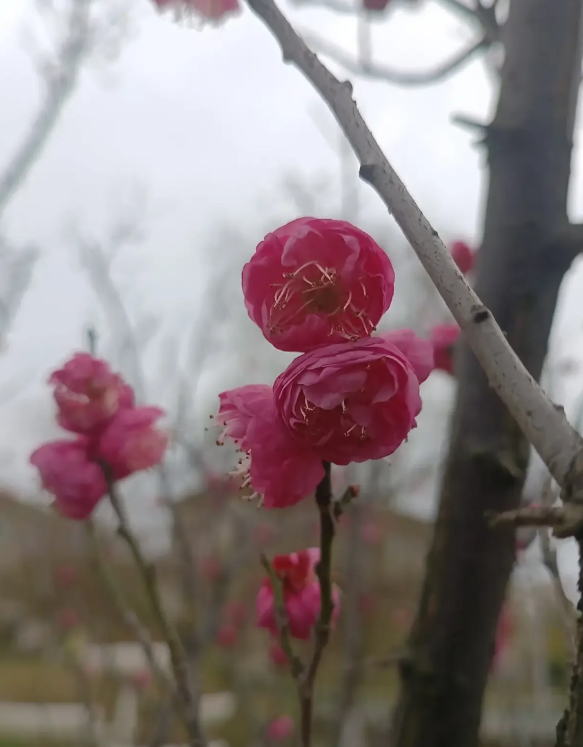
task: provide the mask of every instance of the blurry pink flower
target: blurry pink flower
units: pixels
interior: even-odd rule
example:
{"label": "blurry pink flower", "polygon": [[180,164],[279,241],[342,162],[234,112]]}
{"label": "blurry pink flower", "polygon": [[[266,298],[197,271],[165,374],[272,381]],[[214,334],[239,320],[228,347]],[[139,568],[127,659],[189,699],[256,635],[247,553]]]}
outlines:
{"label": "blurry pink flower", "polygon": [[382,540],[384,532],[381,526],[373,520],[364,523],[361,529],[361,540],[367,545],[377,545]]}
{"label": "blurry pink flower", "polygon": [[286,669],[290,666],[285,652],[281,646],[275,642],[271,642],[269,650],[269,656],[271,661],[276,668],[282,669]]}
{"label": "blurry pink flower", "polygon": [[451,255],[458,267],[461,273],[465,275],[472,270],[475,262],[476,251],[470,248],[468,244],[462,241],[455,241],[451,246]]}
{"label": "blurry pink flower", "polygon": [[95,458],[104,461],[111,469],[114,479],[120,480],[136,472],[144,470],[161,463],[168,443],[168,434],[155,428],[154,424],[165,413],[158,407],[139,407],[137,408],[120,410],[111,423],[100,436],[96,449]]}
{"label": "blurry pink flower", "polygon": [[284,427],[276,411],[271,387],[255,385],[242,387],[219,394],[220,406],[217,421],[225,426],[223,435],[231,438],[250,459],[249,465],[241,464],[247,475],[242,487],[250,485],[257,496],[262,496],[262,505],[268,508],[281,508],[293,505],[312,493],[324,475],[321,458],[311,450],[297,443]]}
{"label": "blurry pink flower", "polygon": [[525,526],[517,528],[516,533],[516,552],[519,553],[525,552],[531,545],[538,536],[538,527],[531,527]]}
{"label": "blurry pink flower", "polygon": [[74,565],[64,564],[57,567],[54,574],[56,585],[60,587],[69,587],[74,585],[78,580],[79,575],[77,569]]}
{"label": "blurry pink flower", "polygon": [[356,342],[334,344],[319,348],[296,358],[276,380],[274,386],[274,399],[283,423],[296,441],[318,454],[320,459],[342,465],[386,457],[396,450],[415,426],[422,405],[418,383],[426,378],[433,365],[432,345],[407,331],[393,334],[362,339]]}
{"label": "blurry pink flower", "polygon": [[[320,552],[318,548],[312,548],[295,553],[274,556],[272,564],[274,571],[283,584],[284,602],[289,624],[290,635],[301,640],[309,639],[311,632],[317,621],[320,612],[321,602],[319,582],[315,573],[315,566],[319,560]],[[263,581],[256,600],[256,622],[258,627],[266,628],[274,635],[278,634],[275,618],[273,589],[268,576]],[[333,585],[333,597],[335,605],[332,618],[333,625],[339,615],[340,593],[338,587]]]}
{"label": "blurry pink flower", "polygon": [[238,642],[238,630],[233,624],[225,624],[220,627],[216,636],[216,643],[222,648],[228,649],[234,647]]}
{"label": "blurry pink flower", "polygon": [[146,690],[152,685],[152,674],[150,669],[145,668],[132,674],[131,679],[132,684],[140,693]]}
{"label": "blurry pink flower", "polygon": [[242,279],[246,307],[250,317],[260,328],[267,340],[280,350],[305,352],[323,345],[357,339],[370,335],[391,303],[394,290],[394,273],[391,263],[383,249],[366,233],[344,221],[305,217],[295,220],[267,235],[243,270]]}
{"label": "blurry pink flower", "polygon": [[369,618],[375,610],[377,606],[376,600],[374,596],[371,592],[362,592],[359,596],[359,605],[361,613],[365,618]]}
{"label": "blurry pink flower", "polygon": [[386,7],[390,4],[391,0],[363,0],[363,6],[367,11],[376,12],[380,12],[384,11]]}
{"label": "blurry pink flower", "polygon": [[70,608],[62,609],[58,614],[58,620],[60,627],[64,630],[71,630],[79,625],[80,620],[78,612],[74,609]]}
{"label": "blurry pink flower", "polygon": [[202,577],[207,581],[212,582],[217,580],[221,574],[222,568],[220,561],[215,556],[207,556],[202,559],[200,568]]}
{"label": "blurry pink flower", "polygon": [[246,604],[241,600],[231,600],[225,605],[224,614],[224,618],[230,623],[237,626],[241,626],[246,622],[248,615],[248,610]]}
{"label": "blurry pink flower", "polygon": [[102,429],[108,424],[119,409],[133,406],[133,392],[120,376],[112,372],[109,366],[105,361],[98,359],[87,353],[77,353],[61,368],[51,374],[49,381],[55,387],[54,396],[58,409],[58,422],[64,429],[81,434],[92,434]]}
{"label": "blurry pink flower", "polygon": [[506,603],[502,608],[500,615],[495,642],[494,652],[490,668],[495,669],[499,666],[501,658],[510,646],[514,626],[512,616],[509,608]]}
{"label": "blurry pink flower", "polygon": [[294,721],[288,716],[282,715],[273,719],[267,727],[267,739],[273,742],[277,742],[288,739],[293,735],[295,728]]}
{"label": "blurry pink flower", "polygon": [[170,9],[184,13],[191,13],[207,20],[217,20],[240,11],[240,6],[238,0],[152,0],[160,11]]}
{"label": "blurry pink flower", "polygon": [[100,467],[89,459],[87,453],[87,440],[84,436],[72,441],[57,441],[48,443],[35,450],[30,457],[30,463],[38,469],[42,482],[43,488],[55,496],[54,506],[62,515],[72,519],[82,520],[87,519],[107,490],[105,479]]}
{"label": "blurry pink flower", "polygon": [[443,324],[435,326],[431,331],[430,336],[430,341],[433,346],[435,361],[435,369],[442,370],[454,376],[453,359],[453,349],[461,334],[461,330],[457,324]]}

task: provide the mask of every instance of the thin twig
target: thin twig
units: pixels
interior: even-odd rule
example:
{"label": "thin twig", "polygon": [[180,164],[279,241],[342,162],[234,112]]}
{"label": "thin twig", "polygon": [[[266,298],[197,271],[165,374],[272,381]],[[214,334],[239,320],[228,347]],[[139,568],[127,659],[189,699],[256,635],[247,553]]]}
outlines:
{"label": "thin twig", "polygon": [[274,604],[275,620],[281,645],[290,666],[290,671],[299,688],[301,684],[300,678],[303,676],[305,669],[301,660],[294,652],[291,640],[288,617],[285,608],[283,586],[274,569],[264,553],[260,555],[261,562],[269,577],[274,596]]}
{"label": "thin twig", "polygon": [[87,0],[71,0],[66,34],[58,54],[58,68],[51,72],[50,76],[46,81],[46,91],[43,102],[25,138],[0,177],[0,216],[7,206],[10,200],[16,193],[46,144],[58,121],[60,115],[76,84],[80,70],[91,48],[91,39],[89,21],[91,2]]}
{"label": "thin twig", "polygon": [[137,615],[127,602],[110,569],[104,561],[93,521],[88,521],[86,526],[92,552],[93,560],[99,576],[125,625],[132,631],[143,651],[150,668],[154,675],[164,688],[174,692],[176,688],[167,673],[160,664],[156,656],[152,639],[146,628],[142,625]]}
{"label": "thin twig", "polygon": [[300,691],[301,707],[301,731],[302,747],[311,747],[312,739],[313,705],[314,685],[324,650],[328,643],[330,635],[331,623],[335,605],[332,596],[332,549],[335,532],[335,523],[333,515],[331,482],[330,473],[331,467],[330,463],[324,462],[325,475],[316,490],[316,502],[320,516],[320,559],[316,567],[316,572],[320,586],[321,607],[319,617],[316,625],[314,649],[306,671],[303,676],[302,686]]}
{"label": "thin twig", "polygon": [[[574,606],[565,592],[559,570],[556,550],[551,544],[549,531],[546,527],[538,531],[541,548],[543,563],[550,575],[554,590],[561,612],[561,619],[565,630],[565,634],[571,658],[575,656],[576,646],[576,612]],[[542,489],[541,502],[543,507],[551,507],[555,501],[552,478],[548,476]]]}
{"label": "thin twig", "polygon": [[559,484],[568,488],[568,500],[583,490],[583,470],[577,459],[583,460],[583,440],[568,423],[563,412],[551,403],[508,344],[500,328],[490,313],[464,279],[437,233],[422,213],[381,150],[352,98],[352,85],[348,82],[340,82],[318,59],[294,30],[272,0],[248,0],[249,5],[272,32],[280,44],[285,61],[293,63],[312,84],[332,111],[361,163],[360,176],[375,189],[401,228],[463,332],[486,374],[490,384],[498,394],[525,435],[537,451]]}
{"label": "thin twig", "polygon": [[108,483],[110,501],[119,522],[118,532],[127,544],[132,554],[144,583],[152,608],[169,649],[171,663],[182,708],[182,714],[189,738],[189,747],[206,747],[206,740],[199,719],[198,703],[191,690],[188,660],[181,641],[173,625],[167,616],[161,600],[153,565],[147,562],[142,552],[137,539],[130,529],[126,514],[108,470],[104,469]]}
{"label": "thin twig", "polygon": [[312,46],[317,53],[325,56],[341,66],[349,73],[369,79],[388,83],[394,85],[406,87],[424,86],[444,80],[459,70],[481,52],[485,51],[490,45],[490,41],[485,37],[463,49],[457,52],[448,59],[428,70],[420,71],[408,71],[394,69],[385,64],[370,59],[364,60],[356,59],[339,46],[329,42],[313,32],[302,30],[301,34],[305,41]]}

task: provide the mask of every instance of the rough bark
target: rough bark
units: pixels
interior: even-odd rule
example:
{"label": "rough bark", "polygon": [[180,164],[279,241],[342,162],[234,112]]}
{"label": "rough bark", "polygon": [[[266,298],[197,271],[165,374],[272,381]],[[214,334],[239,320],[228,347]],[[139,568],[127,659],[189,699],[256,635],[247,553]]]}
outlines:
{"label": "rough bark", "polygon": [[[461,347],[457,362],[459,386],[438,514],[419,607],[410,642],[410,656],[402,668],[402,689],[393,720],[389,744],[393,747],[472,747],[477,743],[483,695],[493,651],[498,618],[514,559],[513,530],[490,530],[484,518],[485,511],[502,511],[518,507],[528,461],[529,447],[467,346]],[[535,379],[540,377],[560,284],[573,256],[571,247],[558,239],[565,232],[574,112],[580,75],[581,0],[512,0],[503,38],[506,51],[497,110],[485,138],[490,177],[483,241],[477,265],[476,292],[495,317],[516,352]]]}

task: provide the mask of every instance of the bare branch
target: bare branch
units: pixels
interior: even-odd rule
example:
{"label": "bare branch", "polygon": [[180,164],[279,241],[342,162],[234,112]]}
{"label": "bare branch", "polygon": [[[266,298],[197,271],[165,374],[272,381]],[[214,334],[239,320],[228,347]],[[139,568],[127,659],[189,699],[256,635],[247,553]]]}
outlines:
{"label": "bare branch", "polygon": [[459,16],[472,23],[479,23],[485,35],[491,44],[492,43],[500,40],[500,27],[497,21],[496,12],[497,0],[489,6],[485,6],[481,0],[474,0],[474,6],[470,7],[460,0],[440,0],[442,4]]}
{"label": "bare branch", "polygon": [[349,15],[354,16],[361,12],[360,6],[353,3],[347,3],[340,0],[310,0],[306,1],[299,0],[295,0],[294,4],[298,7],[318,7],[326,9],[341,15]]}
{"label": "bare branch", "polygon": [[153,642],[148,632],[140,622],[136,614],[128,604],[113,575],[103,558],[93,522],[89,521],[86,525],[94,562],[98,573],[118,612],[125,625],[131,630],[140,644],[152,672],[164,688],[175,694],[174,684],[168,676],[167,672],[161,667],[155,655]]}
{"label": "bare branch", "polygon": [[[546,527],[538,531],[541,547],[543,563],[550,576],[560,609],[561,617],[571,658],[575,656],[576,646],[576,610],[565,592],[559,570],[556,549],[551,545],[550,534]],[[552,479],[549,475],[543,487],[541,503],[543,507],[551,507],[555,500]]]}
{"label": "bare branch", "polygon": [[67,32],[57,54],[57,64],[51,74],[46,76],[46,90],[44,99],[30,129],[0,178],[0,215],[23,181],[48,140],[68,99],[76,84],[81,67],[89,53],[91,40],[89,20],[91,7],[91,0],[72,0],[67,20]]}
{"label": "bare branch", "polygon": [[569,498],[582,487],[577,482],[582,467],[577,464],[583,441],[568,423],[563,412],[550,402],[508,344],[499,326],[460,273],[443,242],[425,217],[388,161],[372,135],[352,97],[352,85],[335,78],[310,50],[271,0],[249,0],[249,5],[273,33],[280,45],[285,60],[294,64],[312,84],[330,108],[353,148],[361,165],[360,176],[376,190],[404,233],[463,332],[486,374],[491,385],[501,398],[527,438],[537,451],[558,483],[568,490]]}
{"label": "bare branch", "polygon": [[152,609],[158,621],[169,650],[171,663],[185,726],[189,736],[190,747],[206,747],[206,741],[199,718],[199,700],[193,696],[190,681],[190,671],[186,654],[181,641],[173,625],[166,614],[161,599],[154,568],[144,557],[137,539],[132,532],[124,509],[108,470],[104,464],[104,472],[108,485],[110,502],[119,522],[118,532],[128,545],[144,583]]}
{"label": "bare branch", "polygon": [[330,43],[309,31],[302,31],[301,34],[305,41],[313,47],[316,52],[327,57],[344,68],[350,73],[367,78],[405,87],[420,86],[438,82],[447,78],[473,59],[476,55],[489,47],[490,41],[485,37],[466,48],[458,52],[449,59],[430,70],[418,72],[412,72],[396,70],[384,64],[372,61],[362,62],[352,57],[340,47]]}

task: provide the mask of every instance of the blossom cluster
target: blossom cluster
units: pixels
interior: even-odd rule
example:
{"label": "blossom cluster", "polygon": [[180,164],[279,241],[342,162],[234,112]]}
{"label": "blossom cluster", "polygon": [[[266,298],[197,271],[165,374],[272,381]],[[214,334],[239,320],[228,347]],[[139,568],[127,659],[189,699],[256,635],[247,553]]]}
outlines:
{"label": "blossom cluster", "polygon": [[312,493],[324,475],[323,461],[341,465],[388,457],[402,444],[414,426],[421,409],[420,385],[434,368],[434,347],[431,341],[421,339],[410,329],[375,335],[377,325],[393,301],[395,274],[388,256],[368,234],[344,221],[300,217],[266,236],[242,271],[242,283],[246,309],[267,340],[277,349],[301,353],[271,386],[249,385],[221,393],[218,420],[224,429],[221,439],[229,436],[242,451],[245,480],[267,508],[290,507]]}
{"label": "blossom cluster", "polygon": [[77,353],[61,368],[52,373],[49,382],[53,387],[59,425],[76,437],[46,443],[32,453],[30,461],[39,471],[43,487],[54,496],[54,507],[63,515],[72,519],[83,520],[88,518],[109,489],[108,481],[117,481],[160,463],[167,445],[167,435],[154,426],[164,412],[156,407],[136,407],[132,389],[120,376],[112,371],[107,363],[87,353]]}
{"label": "blossom cluster", "polygon": [[[272,385],[247,385],[221,393],[217,420],[223,428],[219,443],[230,437],[242,453],[239,472],[243,477],[242,487],[248,487],[266,509],[290,507],[313,493],[325,474],[324,463],[343,465],[388,457],[401,445],[415,425],[422,405],[419,387],[436,365],[452,374],[451,351],[460,330],[456,326],[437,328],[428,341],[405,329],[377,335],[376,328],[394,298],[395,273],[387,254],[367,233],[344,221],[305,217],[290,222],[266,236],[242,271],[242,286],[246,310],[268,342],[281,351],[300,353]],[[290,634],[299,639],[308,638],[320,611],[320,588],[314,572],[318,551],[313,549],[276,557],[272,567],[283,587]],[[257,600],[257,623],[275,635],[274,591],[269,578],[265,579]],[[460,241],[452,247],[452,255],[462,272],[469,272],[473,253]],[[339,592],[334,588],[335,616],[338,612]]]}

